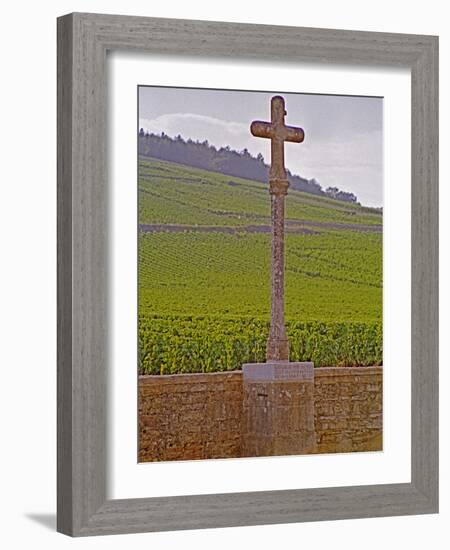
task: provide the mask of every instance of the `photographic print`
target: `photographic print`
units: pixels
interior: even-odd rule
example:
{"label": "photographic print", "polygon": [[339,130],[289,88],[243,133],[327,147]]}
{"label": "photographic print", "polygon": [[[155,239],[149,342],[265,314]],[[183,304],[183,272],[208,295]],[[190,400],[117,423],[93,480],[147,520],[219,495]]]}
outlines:
{"label": "photographic print", "polygon": [[146,86],[138,86],[138,316],[139,462],[378,451],[382,450],[383,412],[382,394],[383,366],[383,97],[372,97]]}

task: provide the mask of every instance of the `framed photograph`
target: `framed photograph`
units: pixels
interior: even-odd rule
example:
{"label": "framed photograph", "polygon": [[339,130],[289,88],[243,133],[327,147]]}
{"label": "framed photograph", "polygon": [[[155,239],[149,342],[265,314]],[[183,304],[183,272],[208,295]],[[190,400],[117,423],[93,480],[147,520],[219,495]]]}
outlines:
{"label": "framed photograph", "polygon": [[75,536],[432,513],[438,509],[438,37],[72,13],[58,19],[58,531]]}
{"label": "framed photograph", "polygon": [[[139,86],[138,291],[139,353],[139,461],[202,459],[382,450],[382,147],[383,97],[323,95],[188,88]],[[312,138],[310,144],[302,128],[285,125],[288,105],[290,118],[301,117]],[[248,121],[270,112],[271,122]],[[345,181],[360,195],[336,187]],[[313,175],[331,184],[324,190]],[[298,147],[288,149],[288,144],[304,143],[305,152]],[[275,142],[277,130],[284,138]],[[268,138],[266,144],[254,137]]]}

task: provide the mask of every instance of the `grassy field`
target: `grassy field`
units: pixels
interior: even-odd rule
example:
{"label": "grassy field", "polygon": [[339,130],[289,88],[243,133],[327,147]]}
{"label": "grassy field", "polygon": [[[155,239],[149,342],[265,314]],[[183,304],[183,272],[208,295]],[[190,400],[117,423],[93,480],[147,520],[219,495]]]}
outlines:
{"label": "grassy field", "polygon": [[[141,373],[205,372],[238,369],[243,362],[264,360],[270,308],[270,202],[267,185],[143,157],[139,166],[139,364]],[[382,364],[382,215],[375,210],[291,190],[286,203],[286,317],[291,346],[291,360],[313,360],[317,366]]]}

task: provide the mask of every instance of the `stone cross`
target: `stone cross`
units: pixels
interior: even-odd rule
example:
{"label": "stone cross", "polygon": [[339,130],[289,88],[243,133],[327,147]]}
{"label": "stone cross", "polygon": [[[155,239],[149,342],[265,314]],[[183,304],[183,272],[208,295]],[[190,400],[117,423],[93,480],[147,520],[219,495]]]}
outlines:
{"label": "stone cross", "polygon": [[250,128],[253,136],[271,139],[271,165],[269,175],[269,189],[271,197],[272,243],[272,280],[271,303],[271,320],[269,337],[267,342],[266,357],[267,361],[289,361],[289,343],[286,333],[284,317],[284,209],[285,197],[289,185],[284,164],[284,141],[300,143],[305,139],[303,129],[285,125],[284,120],[286,114],[284,98],[280,96],[274,96],[271,100],[271,122],[253,121]]}

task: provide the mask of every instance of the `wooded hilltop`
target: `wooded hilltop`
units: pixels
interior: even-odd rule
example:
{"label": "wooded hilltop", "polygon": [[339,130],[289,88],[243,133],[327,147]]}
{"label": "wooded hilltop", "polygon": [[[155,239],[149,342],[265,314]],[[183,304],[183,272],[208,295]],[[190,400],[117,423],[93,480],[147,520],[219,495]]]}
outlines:
{"label": "wooded hilltop", "polygon": [[[141,128],[139,132],[139,154],[145,156],[220,173],[231,176],[249,179],[266,183],[269,176],[269,166],[265,163],[263,155],[259,153],[255,158],[246,148],[241,151],[232,150],[229,146],[218,148],[212,145],[206,140],[202,142],[184,139],[181,135],[171,138],[166,133],[157,134],[146,132]],[[309,180],[286,170],[291,187],[297,190],[342,201],[358,204],[357,196],[350,192],[346,192],[334,187],[328,187],[325,191],[314,178]]]}

